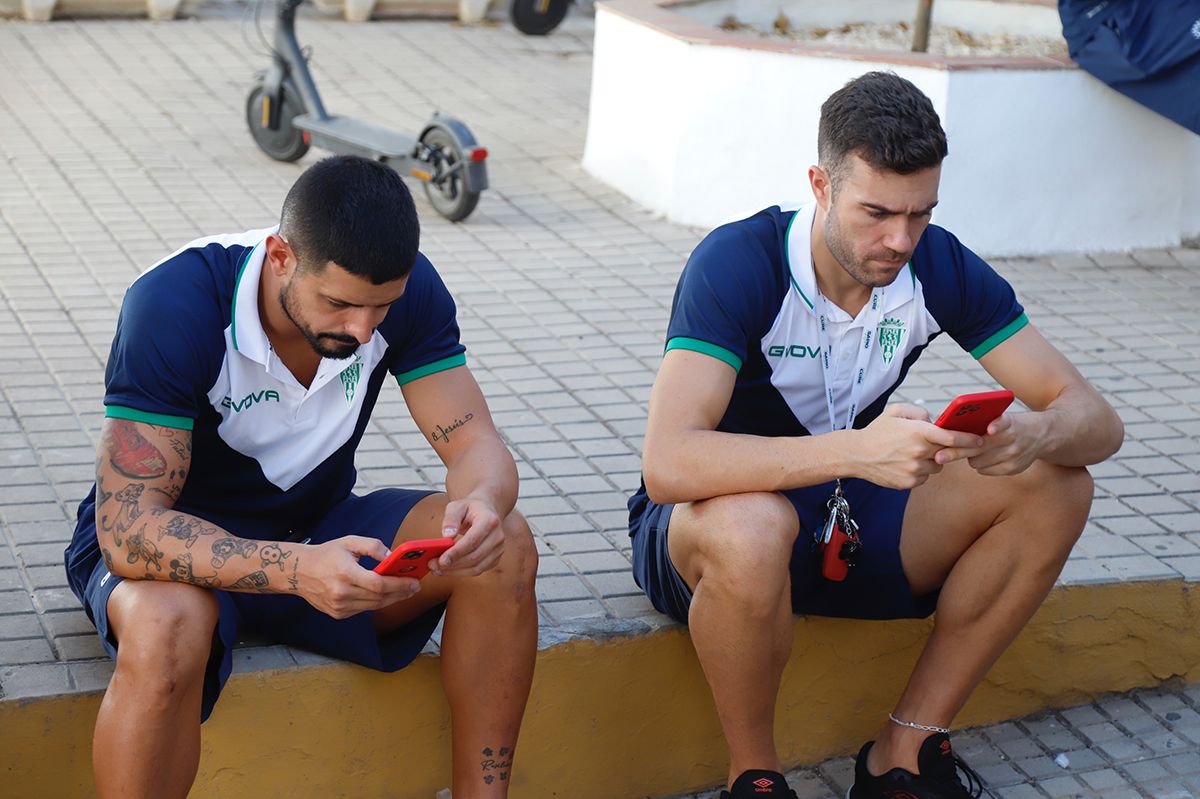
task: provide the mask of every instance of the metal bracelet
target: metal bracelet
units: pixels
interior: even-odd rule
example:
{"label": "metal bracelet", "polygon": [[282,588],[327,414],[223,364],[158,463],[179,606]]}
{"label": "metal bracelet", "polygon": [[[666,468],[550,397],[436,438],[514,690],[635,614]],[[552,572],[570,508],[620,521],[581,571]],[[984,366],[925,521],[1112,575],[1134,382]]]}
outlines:
{"label": "metal bracelet", "polygon": [[906,727],[923,731],[948,734],[949,729],[942,727],[929,725],[925,725],[901,720],[897,718],[890,712],[888,715],[890,721],[900,726]]}

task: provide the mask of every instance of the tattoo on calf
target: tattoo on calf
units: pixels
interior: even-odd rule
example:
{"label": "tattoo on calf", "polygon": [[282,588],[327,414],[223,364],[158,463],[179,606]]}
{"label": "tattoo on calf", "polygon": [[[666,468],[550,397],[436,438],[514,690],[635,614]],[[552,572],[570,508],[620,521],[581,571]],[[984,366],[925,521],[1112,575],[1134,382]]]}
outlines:
{"label": "tattoo on calf", "polygon": [[506,781],[509,777],[513,760],[511,747],[501,747],[496,751],[489,747],[485,747],[482,751],[481,771],[483,772],[483,780],[485,784],[491,785],[497,778],[502,781]]}
{"label": "tattoo on calf", "polygon": [[450,439],[450,434],[462,427],[474,418],[473,413],[467,413],[464,418],[458,418],[448,427],[437,425],[435,430],[431,432],[430,436],[431,440],[435,442],[439,441],[448,442]]}
{"label": "tattoo on calf", "polygon": [[110,445],[108,449],[110,462],[114,468],[124,476],[134,479],[151,479],[163,476],[167,470],[166,460],[159,450],[141,435],[133,422],[124,420],[115,420],[110,427]]}
{"label": "tattoo on calf", "polygon": [[221,568],[233,555],[240,555],[245,558],[249,558],[257,551],[258,545],[252,541],[227,537],[215,541],[212,545],[213,558],[211,562],[214,568]]}

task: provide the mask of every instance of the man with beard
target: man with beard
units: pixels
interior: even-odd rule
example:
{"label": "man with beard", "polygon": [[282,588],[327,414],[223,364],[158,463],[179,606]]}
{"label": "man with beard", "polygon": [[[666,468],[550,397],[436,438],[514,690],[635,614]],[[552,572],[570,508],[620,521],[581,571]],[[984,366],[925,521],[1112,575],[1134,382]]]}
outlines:
{"label": "man with beard", "polygon": [[[200,732],[230,671],[232,649],[240,630],[254,628],[273,639],[384,671],[401,669],[421,652],[445,611],[442,674],[452,715],[454,796],[504,797],[533,668],[536,644],[535,547],[527,524],[514,509],[518,483],[514,462],[493,426],[486,402],[466,366],[451,296],[428,259],[418,252],[419,227],[411,195],[395,171],[369,160],[340,156],[320,162],[305,172],[287,194],[278,228],[193,241],[140,276],[126,292],[106,371],[105,413],[93,490],[79,507],[77,528],[66,554],[68,579],[117,665],[94,727],[93,768],[99,797],[184,797],[198,769]],[[355,496],[354,455],[381,388],[389,376],[399,383],[409,412],[447,468],[444,493],[390,488]],[[371,568],[403,541],[444,536],[456,540],[423,581],[377,574]],[[500,753],[480,764],[480,751]]]}
{"label": "man with beard", "polygon": [[[851,81],[823,104],[818,137],[819,163],[808,172],[815,203],[790,212],[774,207],[714,230],[693,252],[680,278],[668,326],[666,352],[652,392],[643,463],[643,486],[629,501],[635,578],[659,610],[686,624],[712,692],[730,755],[727,797],[791,797],[773,737],[776,696],[792,643],[793,613],[880,619],[936,615],[933,631],[896,705],[858,757],[851,799],[893,796],[927,799],[970,795],[957,774],[947,728],[986,672],[1042,602],[1084,526],[1093,494],[1087,467],[1113,454],[1122,439],[1122,423],[1108,404],[1031,325],[1007,282],[948,232],[929,223],[948,146],[933,105],[915,86],[893,74],[869,73]],[[944,331],[1031,410],[1000,416],[981,436],[937,428],[922,408],[887,401],[930,340]],[[826,569],[820,545],[831,505],[840,535],[860,526],[859,543],[835,548]]]}

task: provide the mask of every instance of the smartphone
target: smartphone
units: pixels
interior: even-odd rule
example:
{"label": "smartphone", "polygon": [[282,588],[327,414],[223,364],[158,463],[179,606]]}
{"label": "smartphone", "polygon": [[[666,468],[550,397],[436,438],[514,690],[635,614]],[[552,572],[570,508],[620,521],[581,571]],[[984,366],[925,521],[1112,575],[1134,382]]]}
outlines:
{"label": "smartphone", "polygon": [[967,394],[956,397],[933,424],[948,430],[972,433],[981,436],[986,435],[988,424],[1002,414],[1014,400],[1013,392],[1005,390]]}
{"label": "smartphone", "polygon": [[374,571],[381,575],[413,578],[419,580],[430,572],[429,564],[453,546],[455,538],[440,538],[438,539],[414,540],[405,542],[393,550],[389,556],[375,567]]}

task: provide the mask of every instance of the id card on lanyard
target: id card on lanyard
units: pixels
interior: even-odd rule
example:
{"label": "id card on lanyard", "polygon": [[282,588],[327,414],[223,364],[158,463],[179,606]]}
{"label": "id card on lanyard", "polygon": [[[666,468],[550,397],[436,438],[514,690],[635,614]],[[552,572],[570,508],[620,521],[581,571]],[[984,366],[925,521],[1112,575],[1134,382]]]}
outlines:
{"label": "id card on lanyard", "polygon": [[[818,317],[818,339],[821,350],[821,361],[830,431],[852,428],[861,399],[870,355],[879,323],[882,319],[886,288],[878,287],[873,290],[863,318],[863,330],[857,350],[848,399],[849,403],[844,424],[839,428],[837,421],[832,345],[829,334],[830,318],[829,302],[818,287],[816,293]],[[828,580],[843,581],[862,550],[858,524],[851,518],[849,504],[843,495],[841,481],[839,477],[833,494],[827,503],[827,513],[825,521],[815,535],[815,543],[822,556],[822,573]]]}

